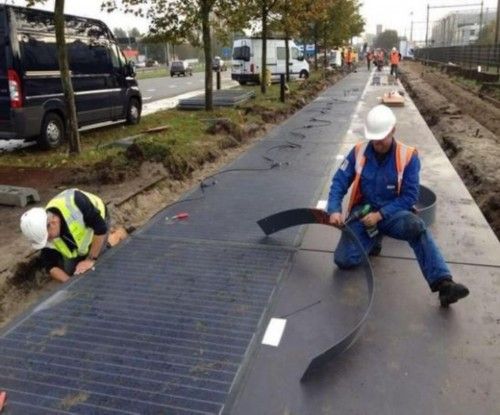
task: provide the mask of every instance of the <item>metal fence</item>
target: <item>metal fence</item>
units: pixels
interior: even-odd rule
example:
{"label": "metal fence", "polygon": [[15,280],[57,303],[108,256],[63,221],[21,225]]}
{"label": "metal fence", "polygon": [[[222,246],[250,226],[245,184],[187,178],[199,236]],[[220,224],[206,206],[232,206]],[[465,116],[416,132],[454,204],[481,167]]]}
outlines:
{"label": "metal fence", "polygon": [[461,46],[439,47],[431,47],[416,49],[414,54],[416,59],[423,61],[444,63],[445,64],[451,63],[460,66],[465,69],[476,69],[480,65],[482,71],[500,72],[500,44],[498,45],[473,45]]}

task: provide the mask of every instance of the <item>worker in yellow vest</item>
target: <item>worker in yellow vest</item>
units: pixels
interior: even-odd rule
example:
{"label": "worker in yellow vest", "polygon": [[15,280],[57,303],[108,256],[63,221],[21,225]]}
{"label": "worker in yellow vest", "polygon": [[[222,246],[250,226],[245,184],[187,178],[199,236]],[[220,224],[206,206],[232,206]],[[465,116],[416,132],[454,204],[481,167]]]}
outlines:
{"label": "worker in yellow vest", "polygon": [[41,258],[43,266],[55,280],[66,283],[72,274],[79,275],[93,269],[95,262],[106,246],[108,231],[107,210],[102,200],[96,195],[76,189],[69,189],[62,192],[49,201],[45,208],[33,208],[23,214],[20,221],[20,225],[22,232],[35,249],[41,249]]}
{"label": "worker in yellow vest", "polygon": [[[433,292],[438,292],[441,306],[446,307],[469,294],[468,289],[463,285],[454,282],[450,271],[423,220],[414,213],[414,207],[418,199],[420,162],[416,149],[402,143],[394,138],[396,122],[396,118],[391,109],[383,105],[378,105],[369,111],[365,124],[365,141],[358,143],[346,157],[333,178],[326,212],[330,213],[330,223],[336,226],[344,226],[345,222],[342,212],[342,200],[351,187],[346,217],[350,228],[357,237],[367,253],[378,256],[383,235],[408,242],[415,254],[425,279]],[[362,263],[363,255],[357,244],[344,232],[334,253],[334,261],[341,270],[353,267]]]}

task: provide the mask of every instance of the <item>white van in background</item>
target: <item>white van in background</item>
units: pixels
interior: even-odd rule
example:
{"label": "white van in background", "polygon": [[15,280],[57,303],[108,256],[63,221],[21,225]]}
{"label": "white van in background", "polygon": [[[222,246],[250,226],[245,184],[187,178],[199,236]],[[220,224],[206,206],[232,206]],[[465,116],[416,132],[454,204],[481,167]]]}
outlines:
{"label": "white van in background", "polygon": [[[231,78],[243,85],[249,82],[258,83],[260,78],[262,54],[262,39],[258,38],[242,38],[234,41],[233,46]],[[286,52],[284,39],[268,39],[266,44],[267,50],[267,67],[270,72],[273,80],[279,79],[279,75],[285,73]],[[291,78],[307,78],[309,75],[309,65],[293,40],[289,41],[290,58],[289,62],[290,74]]]}

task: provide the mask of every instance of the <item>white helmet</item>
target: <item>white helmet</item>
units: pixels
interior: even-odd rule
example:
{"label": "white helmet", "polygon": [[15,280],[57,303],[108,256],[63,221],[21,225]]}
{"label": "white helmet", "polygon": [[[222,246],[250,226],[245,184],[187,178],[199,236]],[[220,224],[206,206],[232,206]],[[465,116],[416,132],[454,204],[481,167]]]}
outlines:
{"label": "white helmet", "polygon": [[384,105],[377,105],[369,111],[366,119],[364,131],[366,140],[382,140],[389,134],[396,124],[396,117],[391,109]]}
{"label": "white helmet", "polygon": [[23,214],[20,220],[20,224],[21,230],[24,235],[31,243],[34,249],[41,249],[45,247],[48,239],[47,222],[47,214],[44,208],[36,207],[29,210]]}
{"label": "white helmet", "polygon": [[396,52],[397,51],[396,47],[393,47],[392,50],[392,52]]}

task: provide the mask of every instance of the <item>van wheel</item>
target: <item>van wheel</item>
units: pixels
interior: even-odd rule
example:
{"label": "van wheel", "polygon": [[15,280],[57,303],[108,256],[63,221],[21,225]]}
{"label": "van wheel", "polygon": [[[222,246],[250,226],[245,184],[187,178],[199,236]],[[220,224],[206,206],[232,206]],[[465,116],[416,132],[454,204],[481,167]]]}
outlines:
{"label": "van wheel", "polygon": [[129,101],[126,116],[126,123],[134,125],[139,123],[141,114],[141,109],[138,98],[131,98]]}
{"label": "van wheel", "polygon": [[308,71],[304,70],[302,70],[299,75],[300,79],[301,78],[307,79],[309,76],[309,75]]}
{"label": "van wheel", "polygon": [[38,139],[38,142],[41,147],[45,149],[53,149],[59,147],[63,141],[65,136],[65,130],[64,123],[61,117],[57,114],[53,112],[50,112],[45,115],[42,125],[40,136]]}

